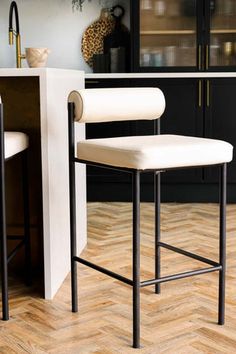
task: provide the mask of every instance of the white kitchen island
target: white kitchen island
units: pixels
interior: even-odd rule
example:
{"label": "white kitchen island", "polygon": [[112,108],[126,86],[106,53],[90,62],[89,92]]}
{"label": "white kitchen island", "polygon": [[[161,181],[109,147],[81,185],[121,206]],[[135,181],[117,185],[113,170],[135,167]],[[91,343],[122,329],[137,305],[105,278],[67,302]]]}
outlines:
{"label": "white kitchen island", "polygon": [[[26,77],[26,82],[30,82],[29,78],[38,78],[40,132],[42,200],[43,253],[44,263],[44,294],[46,299],[52,299],[55,294],[68,274],[70,270],[69,203],[68,147],[68,128],[67,105],[67,98],[70,91],[76,89],[84,88],[84,73],[80,71],[43,68],[36,69],[0,69],[0,80],[7,82],[8,78],[14,87],[9,92],[9,96],[6,88],[2,94],[4,105],[4,96],[8,104],[8,112],[11,104],[11,94],[18,90],[18,80]],[[87,240],[87,233],[86,226],[87,222],[86,213],[86,172],[84,166],[78,164],[76,173],[78,181],[77,186],[77,207],[79,211],[77,219],[77,230],[79,230],[78,245],[78,254],[82,251],[86,244]],[[76,133],[78,139],[85,139],[85,125],[79,124]],[[24,99],[28,99],[29,111],[32,107],[32,103],[27,95]],[[23,98],[17,106],[27,105]],[[15,120],[19,119],[16,115]],[[21,128],[20,124],[17,129]]]}

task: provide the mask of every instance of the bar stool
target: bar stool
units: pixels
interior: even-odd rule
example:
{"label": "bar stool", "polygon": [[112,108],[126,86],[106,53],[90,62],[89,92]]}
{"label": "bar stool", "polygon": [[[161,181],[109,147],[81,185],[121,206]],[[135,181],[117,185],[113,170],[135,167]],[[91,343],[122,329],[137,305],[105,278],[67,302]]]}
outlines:
{"label": "bar stool", "polygon": [[[0,152],[1,166],[0,205],[0,222],[1,226],[0,234],[1,238],[0,242],[1,250],[1,269],[2,291],[2,317],[5,322],[9,319],[8,286],[8,264],[22,247],[25,246],[25,261],[26,283],[29,286],[31,282],[31,258],[30,235],[29,210],[28,174],[27,159],[27,152],[29,144],[27,135],[20,132],[4,132],[3,105],[0,96],[0,146],[1,150]],[[9,159],[22,157],[22,182],[23,192],[24,214],[24,235],[22,236],[7,235],[6,226],[6,216],[5,193],[5,164]],[[8,255],[7,250],[7,240],[18,240],[19,242],[17,246]]]}
{"label": "bar stool", "polygon": [[[146,286],[155,285],[155,293],[159,294],[161,283],[216,271],[219,273],[218,325],[224,325],[225,299],[225,274],[226,252],[226,179],[227,163],[232,160],[233,147],[229,143],[218,140],[175,135],[160,135],[160,127],[159,120],[165,109],[165,99],[163,93],[157,88],[119,88],[117,89],[88,89],[70,92],[68,105],[69,123],[69,165],[70,187],[71,256],[71,272],[72,312],[78,312],[77,291],[77,262],[87,266],[132,286],[133,290],[133,348],[140,348],[140,289]],[[75,167],[76,162],[98,167],[118,170],[132,175],[133,216],[133,277],[129,279],[82,258],[76,255],[76,230]],[[160,236],[160,174],[171,169],[206,167],[218,164],[220,173],[220,228],[219,261],[217,262],[162,242]],[[155,188],[155,275],[153,279],[140,281],[140,173],[154,172]],[[85,123],[117,121],[126,120],[155,120],[155,136],[136,136],[100,139],[92,139],[75,142],[74,122]],[[207,268],[165,276],[160,275],[160,253],[161,247],[171,250],[207,264]]]}

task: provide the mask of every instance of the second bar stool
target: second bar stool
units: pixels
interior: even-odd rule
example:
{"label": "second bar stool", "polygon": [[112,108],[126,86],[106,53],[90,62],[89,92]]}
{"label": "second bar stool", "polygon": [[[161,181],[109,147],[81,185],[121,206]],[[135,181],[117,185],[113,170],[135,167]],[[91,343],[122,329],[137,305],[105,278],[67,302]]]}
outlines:
{"label": "second bar stool", "polygon": [[[122,88],[118,89],[87,89],[72,92],[69,97],[69,159],[70,193],[71,248],[72,312],[78,312],[77,291],[77,261],[87,266],[130,285],[133,289],[133,348],[140,348],[140,289],[147,286],[155,285],[155,292],[159,293],[161,283],[211,272],[219,271],[219,287],[218,320],[219,325],[224,325],[225,291],[226,235],[226,175],[227,163],[231,161],[233,148],[229,143],[217,140],[176,135],[160,135],[160,127],[158,121],[165,109],[165,101],[163,93],[158,88]],[[75,166],[76,162],[98,167],[118,170],[132,175],[133,217],[133,278],[129,279],[82,258],[76,255],[76,231]],[[172,169],[204,167],[213,165],[219,166],[220,180],[220,228],[219,261],[215,261],[172,246],[161,241],[160,234],[160,174]],[[140,276],[140,173],[154,172],[155,179],[155,273],[153,279],[141,281]],[[155,120],[155,136],[136,136],[87,140],[75,142],[74,122],[83,123],[118,121],[126,120]],[[207,264],[206,268],[161,277],[160,270],[160,248],[166,248]]]}
{"label": "second bar stool", "polygon": [[[3,105],[0,98],[0,158],[1,172],[0,195],[0,245],[1,249],[0,253],[1,261],[2,300],[2,317],[5,321],[9,319],[8,287],[8,264],[11,260],[22,247],[25,247],[25,264],[26,282],[28,286],[31,282],[31,257],[30,234],[29,205],[29,197],[27,153],[29,144],[28,137],[26,134],[19,132],[4,132],[4,128]],[[9,160],[15,158],[22,158],[22,187],[23,193],[24,215],[24,236],[7,236],[6,219],[5,190],[5,163]],[[7,253],[7,239],[14,240],[18,240],[19,242],[17,246],[12,250],[10,254]]]}

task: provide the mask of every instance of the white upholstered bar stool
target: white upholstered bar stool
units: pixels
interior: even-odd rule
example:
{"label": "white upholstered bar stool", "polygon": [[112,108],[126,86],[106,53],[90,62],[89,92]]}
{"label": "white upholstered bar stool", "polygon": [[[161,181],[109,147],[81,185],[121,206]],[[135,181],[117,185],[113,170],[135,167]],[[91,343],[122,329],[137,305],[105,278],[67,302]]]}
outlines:
{"label": "white upholstered bar stool", "polygon": [[[26,134],[19,132],[4,132],[3,104],[0,96],[0,155],[1,173],[0,196],[0,242],[1,272],[2,294],[2,317],[5,321],[9,319],[8,288],[8,264],[18,251],[20,249],[24,246],[25,248],[25,267],[26,283],[30,285],[31,279],[31,263],[30,240],[29,209],[28,179],[27,156],[27,152],[29,144],[28,137]],[[24,235],[22,236],[7,235],[6,224],[5,186],[5,164],[9,159],[22,157],[22,182],[23,192],[24,214]],[[8,254],[7,251],[7,239],[14,240],[18,240],[19,242],[15,248]]]}
{"label": "white upholstered bar stool", "polygon": [[[226,232],[226,166],[232,159],[233,147],[229,143],[217,140],[175,135],[160,135],[160,127],[158,121],[165,109],[165,99],[163,93],[157,88],[122,88],[118,89],[89,89],[74,91],[70,94],[68,106],[69,120],[69,158],[70,192],[71,249],[72,312],[78,312],[77,291],[77,262],[85,265],[132,286],[133,290],[133,348],[140,348],[140,288],[155,284],[155,292],[160,294],[160,283],[215,271],[219,271],[219,287],[218,322],[221,326],[224,322],[225,284],[225,272],[226,252],[225,248]],[[133,275],[131,280],[76,255],[76,228],[75,219],[76,211],[75,188],[75,163],[82,163],[98,167],[117,170],[132,174],[133,180],[132,184],[133,206]],[[220,228],[219,261],[214,261],[172,246],[161,241],[160,236],[160,174],[171,169],[191,168],[218,165],[220,173]],[[154,173],[155,179],[155,261],[154,278],[150,280],[140,281],[140,174],[146,172]],[[137,136],[87,140],[75,142],[74,123],[86,123],[116,121],[123,121],[125,120],[156,120],[154,136]],[[160,271],[160,250],[161,246],[207,264],[206,268],[162,277]]]}

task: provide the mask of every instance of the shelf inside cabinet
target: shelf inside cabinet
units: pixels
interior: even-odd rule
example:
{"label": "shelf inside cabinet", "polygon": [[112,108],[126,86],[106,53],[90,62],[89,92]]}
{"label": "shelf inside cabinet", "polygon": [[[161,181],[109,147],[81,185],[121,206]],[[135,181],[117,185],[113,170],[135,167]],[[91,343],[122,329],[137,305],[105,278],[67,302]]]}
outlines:
{"label": "shelf inside cabinet", "polygon": [[213,34],[236,34],[236,29],[212,29],[210,32]]}
{"label": "shelf inside cabinet", "polygon": [[151,31],[141,31],[140,34],[143,35],[184,35],[188,34],[192,35],[196,33],[196,31],[194,30],[155,30],[153,31],[149,30]]}

